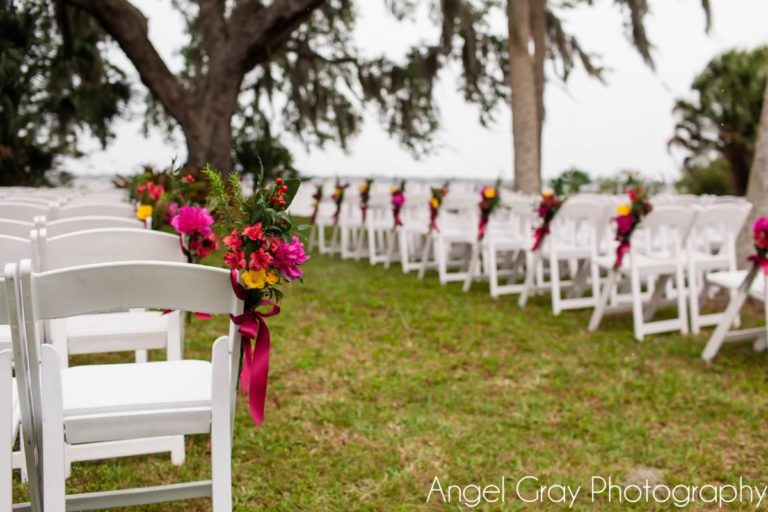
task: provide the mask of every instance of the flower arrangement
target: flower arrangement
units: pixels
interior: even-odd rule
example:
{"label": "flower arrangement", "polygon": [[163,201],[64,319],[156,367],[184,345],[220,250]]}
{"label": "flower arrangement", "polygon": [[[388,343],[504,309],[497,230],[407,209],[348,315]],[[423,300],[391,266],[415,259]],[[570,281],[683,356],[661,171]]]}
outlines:
{"label": "flower arrangement", "polygon": [[335,184],[334,192],[331,197],[335,204],[335,210],[333,216],[333,223],[335,227],[337,225],[340,214],[345,192],[347,187],[349,186],[349,183],[342,183],[337,177]]}
{"label": "flower arrangement", "polygon": [[[302,241],[291,233],[293,226],[291,215],[286,211],[301,184],[298,179],[283,180],[278,178],[272,185],[263,185],[263,171],[258,175],[254,197],[246,199],[236,174],[232,174],[227,185],[218,172],[207,166],[204,171],[211,184],[211,203],[219,221],[217,225],[229,234],[223,240],[227,250],[223,262],[230,268],[233,291],[244,303],[244,313],[230,318],[239,327],[242,343],[240,380],[242,391],[249,396],[250,413],[256,425],[263,423],[267,383],[270,345],[271,341],[266,319],[279,313],[278,303],[282,296],[280,285],[302,279],[300,266],[308,260]],[[268,311],[260,311],[259,307],[268,307]]]}
{"label": "flower arrangement", "polygon": [[369,178],[367,179],[359,185],[360,201],[360,206],[362,217],[362,222],[365,223],[367,216],[367,211],[369,206],[370,196],[371,187],[374,180]]}
{"label": "flower arrangement", "polygon": [[447,181],[443,187],[431,187],[431,197],[429,202],[430,216],[429,232],[435,231],[439,232],[439,229],[436,223],[440,208],[441,208],[443,201],[449,190],[448,182]]}
{"label": "flower arrangement", "polygon": [[405,203],[405,194],[406,181],[402,180],[399,186],[392,186],[390,190],[393,213],[394,223],[395,228],[403,225],[401,217],[401,210]]}
{"label": "flower arrangement", "polygon": [[621,266],[624,255],[629,252],[631,236],[636,228],[645,216],[652,211],[652,206],[647,197],[647,193],[644,186],[640,184],[635,184],[627,187],[626,190],[630,202],[619,205],[616,209],[617,216],[615,217],[616,227],[616,240],[618,243],[614,268],[617,269]]}
{"label": "flower arrangement", "polygon": [[536,228],[534,232],[534,243],[532,247],[532,251],[537,251],[541,246],[545,238],[550,232],[550,224],[564,201],[558,199],[552,191],[545,191],[542,195],[540,203],[537,209],[537,212],[542,221],[541,225]]}
{"label": "flower arrangement", "polygon": [[312,197],[312,204],[313,210],[309,220],[310,220],[310,224],[315,225],[318,213],[320,204],[322,200],[323,194],[323,183],[318,183],[315,188],[315,190],[311,197]]}
{"label": "flower arrangement", "polygon": [[479,204],[480,214],[480,218],[478,230],[478,241],[483,240],[490,217],[500,203],[500,196],[499,192],[500,186],[500,180],[497,180],[494,186],[485,186],[480,190],[481,200]]}
{"label": "flower arrangement", "polygon": [[755,270],[760,267],[767,276],[768,274],[768,217],[759,217],[754,223],[752,227],[753,240],[756,253],[748,258],[751,261]]}
{"label": "flower arrangement", "polygon": [[156,205],[165,193],[165,189],[163,185],[155,184],[152,180],[147,182],[138,184],[135,189],[135,193],[138,204],[136,208],[136,214],[137,218],[146,224],[147,220],[151,219]]}

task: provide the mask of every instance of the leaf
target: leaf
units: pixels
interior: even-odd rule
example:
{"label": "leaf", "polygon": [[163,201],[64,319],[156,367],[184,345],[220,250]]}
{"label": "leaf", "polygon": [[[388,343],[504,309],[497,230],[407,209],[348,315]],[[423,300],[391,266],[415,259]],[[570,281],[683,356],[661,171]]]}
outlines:
{"label": "leaf", "polygon": [[282,209],[287,209],[290,205],[295,197],[296,193],[297,193],[301,183],[301,180],[297,178],[292,178],[284,181],[285,185],[288,189],[284,196],[285,201],[285,205]]}

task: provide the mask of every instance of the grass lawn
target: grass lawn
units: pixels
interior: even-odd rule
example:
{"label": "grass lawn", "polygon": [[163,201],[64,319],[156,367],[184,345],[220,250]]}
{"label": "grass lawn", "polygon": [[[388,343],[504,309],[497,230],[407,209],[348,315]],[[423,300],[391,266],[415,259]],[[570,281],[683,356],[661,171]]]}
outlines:
{"label": "grass lawn", "polygon": [[[653,336],[638,344],[632,337],[630,315],[608,316],[597,334],[586,332],[590,311],[567,312],[553,317],[547,296],[535,297],[525,311],[517,308],[515,295],[491,300],[484,284],[465,295],[458,284],[441,287],[434,275],[422,282],[394,267],[388,271],[368,264],[316,256],[306,266],[306,283],[289,289],[281,314],[271,320],[273,346],[266,423],[260,428],[252,427],[244,399],[240,401],[233,453],[236,510],[464,510],[458,506],[424,502],[435,475],[452,484],[495,483],[503,474],[512,479],[534,474],[544,482],[587,486],[593,474],[628,482],[643,468],[652,468],[669,484],[738,483],[739,475],[751,483],[764,485],[768,454],[765,442],[768,377],[766,356],[752,352],[750,344],[727,346],[712,366],[699,359],[706,337]],[[91,491],[209,477],[209,448],[206,435],[188,439],[188,463],[175,469],[167,455],[75,464],[68,492]],[[188,331],[187,357],[208,358],[212,340],[227,329],[225,318],[193,322]],[[210,511],[208,500],[144,508],[140,510]],[[634,507],[599,500],[594,506],[583,496],[575,509],[626,510]],[[508,499],[505,511],[521,508],[520,501]],[[697,504],[687,510],[710,510],[717,506]],[[563,509],[562,505],[529,507]],[[648,511],[648,503],[633,508]],[[19,486],[16,498],[25,498]]]}

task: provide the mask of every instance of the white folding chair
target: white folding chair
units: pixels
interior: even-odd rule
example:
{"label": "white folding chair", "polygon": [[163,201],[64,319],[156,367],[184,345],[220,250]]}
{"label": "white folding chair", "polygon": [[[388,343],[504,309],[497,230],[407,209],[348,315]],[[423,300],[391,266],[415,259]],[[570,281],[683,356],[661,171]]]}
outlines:
{"label": "white folding chair", "polygon": [[[645,335],[673,331],[688,335],[685,277],[685,254],[683,248],[695,216],[694,208],[669,205],[657,206],[644,218],[632,236],[629,252],[618,269],[614,268],[615,256],[612,252],[596,259],[597,264],[608,272],[608,277],[604,285],[590,321],[589,330],[594,331],[598,328],[604,314],[609,311],[608,302],[622,278],[628,278],[631,295],[631,305],[635,338],[640,342]],[[674,282],[673,301],[677,308],[677,317],[663,320],[651,321],[657,309],[663,302],[668,282]],[[653,282],[644,300],[642,280],[651,278]],[[619,305],[609,309],[613,311],[627,309]]]}
{"label": "white folding chair", "polygon": [[[57,349],[63,367],[68,366],[70,356],[88,354],[131,351],[136,353],[136,362],[147,362],[149,350],[165,350],[167,360],[180,360],[183,356],[183,315],[180,311],[163,312],[135,309],[123,311],[84,315],[52,320],[46,323],[45,339]],[[114,228],[75,232],[50,238],[44,230],[35,231],[32,236],[33,254],[36,258],[34,269],[40,271],[48,271],[93,264],[121,261],[154,261],[183,263],[187,261],[180,248],[178,236],[151,230]],[[151,439],[123,441],[119,443],[71,446],[67,450],[67,468],[74,462],[156,453],[170,452],[172,463],[182,465],[185,459],[184,437],[161,437]]]}
{"label": "white folding chair", "polygon": [[[599,296],[600,284],[600,267],[593,261],[598,257],[601,239],[610,218],[608,205],[603,201],[598,201],[573,197],[562,204],[551,225],[551,233],[546,237],[543,245],[540,249],[542,258],[548,262],[553,314],[557,315],[564,310],[594,307]],[[564,281],[564,270],[571,277],[570,281]],[[591,296],[585,296],[584,292],[590,288],[592,292]],[[567,295],[563,296],[564,287],[567,287]]]}
{"label": "white folding chair", "polygon": [[[729,303],[724,313],[720,316],[716,328],[710,337],[702,354],[702,358],[706,361],[711,361],[717,354],[724,343],[757,340],[764,346],[768,336],[768,276],[764,275],[760,267],[756,266],[749,270],[716,272],[708,274],[706,278],[709,283],[729,291],[731,295]],[[749,296],[750,297],[763,303],[764,308],[765,324],[761,327],[741,329],[732,329],[737,322],[740,311]]]}
{"label": "white folding chair", "polygon": [[421,257],[423,250],[424,238],[428,233],[429,216],[428,201],[430,196],[423,193],[408,192],[401,213],[402,226],[395,227],[393,232],[389,237],[388,254],[385,264],[386,269],[396,258],[400,261],[403,274],[422,268]]}
{"label": "white folding chair", "polygon": [[93,203],[58,206],[56,205],[52,206],[48,218],[51,220],[55,220],[74,217],[79,217],[100,216],[130,218],[135,218],[135,207],[126,203],[106,202],[104,203]]}
{"label": "white folding chair", "polygon": [[706,275],[716,271],[732,272],[737,271],[736,238],[744,225],[751,209],[751,204],[746,202],[736,203],[715,203],[698,207],[696,217],[686,244],[688,281],[690,292],[689,300],[692,332],[696,334],[700,333],[702,327],[717,324],[722,317],[719,313],[705,315],[701,313],[701,303],[706,297],[708,289]]}
{"label": "white folding chair", "polygon": [[[228,270],[196,265],[171,263],[133,262],[92,265],[40,273],[33,272],[31,262],[26,260],[6,268],[6,280],[17,282],[21,293],[23,324],[14,328],[14,351],[24,352],[28,366],[24,384],[28,390],[29,412],[22,407],[22,426],[32,435],[31,448],[41,462],[41,473],[30,472],[30,481],[37,480],[42,488],[42,510],[48,512],[103,509],[212,496],[214,512],[230,511],[232,506],[231,479],[231,447],[241,340],[230,322],[229,335],[218,338],[213,345],[212,362],[191,360],[102,365],[62,368],[54,346],[39,344],[39,323],[49,320],[130,308],[161,308],[235,315],[242,312],[242,304],[233,293]],[[196,434],[211,433],[212,480],[80,495],[65,496],[66,445],[117,441],[151,437]],[[19,323],[13,316],[10,324]]]}
{"label": "white folding chair", "polygon": [[374,185],[377,187],[371,192],[366,220],[364,238],[367,243],[368,250],[367,253],[370,264],[375,265],[380,263],[385,264],[389,261],[390,255],[390,240],[394,235],[394,221],[390,194],[379,186]]}
{"label": "white folding chair", "polygon": [[473,245],[477,240],[478,211],[477,213],[478,196],[475,192],[467,191],[457,186],[451,188],[442,205],[437,220],[438,229],[428,233],[422,247],[421,266],[418,277],[423,278],[428,268],[437,267],[439,282],[444,285],[450,282],[465,281]]}
{"label": "white folding chair", "polygon": [[[78,231],[82,231],[107,228],[118,228],[145,229],[144,224],[136,218],[131,218],[100,216],[88,216],[86,217],[74,217],[48,221],[45,217],[37,217],[34,224],[36,229],[45,229],[48,237],[54,237]],[[0,223],[0,231],[2,228],[2,223]]]}

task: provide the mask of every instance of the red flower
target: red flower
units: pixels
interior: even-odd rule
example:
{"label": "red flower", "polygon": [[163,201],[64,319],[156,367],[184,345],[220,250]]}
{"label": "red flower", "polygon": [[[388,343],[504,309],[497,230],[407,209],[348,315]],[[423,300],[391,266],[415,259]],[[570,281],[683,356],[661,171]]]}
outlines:
{"label": "red flower", "polygon": [[258,224],[246,226],[243,230],[243,235],[253,241],[264,240],[264,235],[262,231],[262,227],[261,223],[256,223]]}
{"label": "red flower", "polygon": [[181,179],[184,183],[191,184],[195,183],[196,180],[195,180],[194,176],[190,175],[186,175],[185,177],[184,175]]}
{"label": "red flower", "polygon": [[235,250],[226,253],[223,258],[224,262],[229,268],[234,269],[244,269],[246,265],[245,260],[245,254],[243,251]]}
{"label": "red flower", "polygon": [[231,234],[225,237],[223,241],[226,246],[235,251],[238,247],[242,246],[243,242],[237,229],[236,229],[231,232]]}
{"label": "red flower", "polygon": [[164,187],[161,185],[156,185],[152,182],[147,182],[147,190],[149,194],[150,199],[155,200],[159,199],[164,193]]}
{"label": "red flower", "polygon": [[136,188],[136,193],[140,195],[142,195],[145,193],[146,189],[147,188],[145,184],[139,184]]}
{"label": "red flower", "polygon": [[255,251],[250,254],[249,269],[254,270],[260,270],[268,268],[272,263],[273,259],[271,255],[266,252],[263,247],[262,247]]}
{"label": "red flower", "polygon": [[200,259],[205,258],[218,248],[218,244],[214,234],[211,233],[206,236],[201,236],[197,235],[190,237],[189,244],[189,250],[194,253],[195,256]]}

